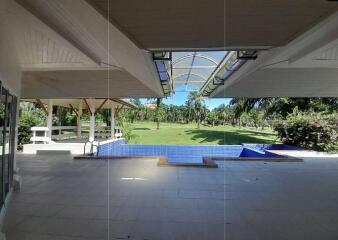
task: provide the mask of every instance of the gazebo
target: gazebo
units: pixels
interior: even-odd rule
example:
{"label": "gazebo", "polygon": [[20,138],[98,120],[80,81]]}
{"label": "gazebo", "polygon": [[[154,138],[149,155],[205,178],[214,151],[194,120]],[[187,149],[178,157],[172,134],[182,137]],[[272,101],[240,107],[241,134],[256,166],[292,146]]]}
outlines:
{"label": "gazebo", "polygon": [[106,99],[99,98],[91,99],[83,98],[77,99],[22,99],[22,101],[31,102],[35,102],[44,110],[47,115],[47,126],[48,130],[47,137],[52,140],[52,130],[57,129],[61,132],[62,128],[67,129],[67,127],[60,126],[56,127],[52,127],[53,113],[53,106],[58,106],[70,108],[76,114],[77,120],[77,126],[71,127],[77,129],[77,138],[82,139],[82,116],[84,110],[88,110],[89,118],[89,141],[94,141],[95,137],[95,117],[99,110],[104,109],[110,109],[111,116],[110,133],[110,138],[115,138],[115,116],[121,109],[126,108],[131,108],[135,107],[135,105],[126,100],[115,98],[104,98]]}

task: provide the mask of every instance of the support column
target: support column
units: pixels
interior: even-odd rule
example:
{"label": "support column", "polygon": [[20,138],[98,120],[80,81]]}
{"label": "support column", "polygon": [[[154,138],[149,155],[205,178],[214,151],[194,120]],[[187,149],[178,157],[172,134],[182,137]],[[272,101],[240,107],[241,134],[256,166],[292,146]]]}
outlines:
{"label": "support column", "polygon": [[82,129],[82,106],[83,108],[82,104],[82,100],[80,100],[78,108],[77,124],[77,138],[79,138],[79,140],[82,136],[82,131],[81,133]]}
{"label": "support column", "polygon": [[90,107],[91,113],[89,113],[90,115],[90,126],[89,137],[89,141],[94,141],[95,137],[95,106],[93,101],[90,101],[89,105]]}
{"label": "support column", "polygon": [[113,104],[111,107],[111,138],[115,138],[115,108]]}
{"label": "support column", "polygon": [[48,130],[49,128],[48,136],[51,140],[52,136],[52,131],[53,115],[53,100],[51,99],[49,99],[48,104],[48,109],[47,124]]}

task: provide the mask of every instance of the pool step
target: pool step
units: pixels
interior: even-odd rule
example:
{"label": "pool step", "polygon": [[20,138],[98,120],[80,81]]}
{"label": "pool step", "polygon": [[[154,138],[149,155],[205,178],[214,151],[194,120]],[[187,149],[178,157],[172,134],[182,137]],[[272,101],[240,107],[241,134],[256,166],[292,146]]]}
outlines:
{"label": "pool step", "polygon": [[207,159],[203,159],[203,162],[200,163],[196,162],[185,163],[175,162],[168,162],[167,157],[163,156],[99,156],[81,155],[77,155],[79,156],[74,156],[73,160],[113,160],[134,159],[158,159],[157,165],[159,166],[163,166],[184,167],[191,167],[212,168],[218,168],[218,167],[217,163],[213,160]]}
{"label": "pool step", "polygon": [[160,166],[165,166],[184,167],[192,167],[211,168],[218,168],[218,166],[216,162],[214,160],[210,159],[204,159],[203,157],[203,162],[200,163],[196,162],[188,162],[184,163],[176,162],[168,162],[167,158],[165,157],[160,157],[158,162],[157,165]]}

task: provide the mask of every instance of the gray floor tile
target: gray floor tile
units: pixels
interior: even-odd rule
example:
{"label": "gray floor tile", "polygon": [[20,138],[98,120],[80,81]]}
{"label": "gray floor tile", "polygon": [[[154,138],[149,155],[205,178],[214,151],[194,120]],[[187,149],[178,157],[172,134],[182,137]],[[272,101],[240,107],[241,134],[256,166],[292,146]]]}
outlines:
{"label": "gray floor tile", "polygon": [[156,166],[156,159],[110,161],[108,167],[108,161],[74,161],[66,157],[59,156],[36,156],[18,155],[18,165],[24,181],[21,192],[13,193],[2,227],[9,240],[55,240],[101,240],[122,239],[191,240],[271,240],[315,239],[332,240],[338,239],[338,161],[331,159],[305,159],[304,163],[220,162],[218,169],[176,168],[164,168]]}

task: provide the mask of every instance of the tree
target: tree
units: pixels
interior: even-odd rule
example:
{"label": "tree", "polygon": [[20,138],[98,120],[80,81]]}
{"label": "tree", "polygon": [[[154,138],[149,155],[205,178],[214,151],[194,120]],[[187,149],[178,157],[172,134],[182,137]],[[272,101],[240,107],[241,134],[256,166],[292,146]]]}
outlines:
{"label": "tree", "polygon": [[[189,113],[194,113],[194,117],[197,123],[197,128],[200,128],[201,116],[203,109],[204,101],[203,103],[202,95],[200,92],[194,91],[189,93],[188,98],[187,105],[189,109]],[[191,118],[191,115],[190,116]]]}
{"label": "tree", "polygon": [[142,104],[141,103],[140,99],[135,98],[131,98],[133,99],[130,99],[130,102],[138,106]]}
{"label": "tree", "polygon": [[252,103],[243,98],[235,98],[230,101],[230,104],[234,106],[234,116],[237,121],[239,127],[241,127],[241,118],[242,114],[249,111],[252,107]]}
{"label": "tree", "polygon": [[155,129],[159,130],[160,128],[160,122],[161,106],[162,100],[161,98],[157,98],[156,101],[156,118],[157,128]]}
{"label": "tree", "polygon": [[210,111],[212,112],[208,112],[207,117],[207,119],[208,123],[212,125],[213,128],[215,125],[216,120],[217,122],[217,112],[215,111]]}

